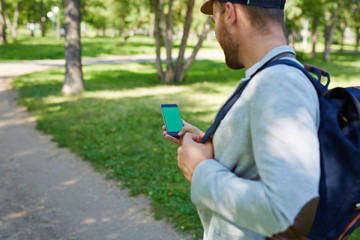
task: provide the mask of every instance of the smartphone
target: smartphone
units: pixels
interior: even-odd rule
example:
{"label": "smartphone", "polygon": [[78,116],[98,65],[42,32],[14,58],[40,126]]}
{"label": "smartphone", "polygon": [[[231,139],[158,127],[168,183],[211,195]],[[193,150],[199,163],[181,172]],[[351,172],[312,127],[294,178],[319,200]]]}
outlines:
{"label": "smartphone", "polygon": [[178,106],[175,104],[162,104],[161,106],[162,114],[167,131],[168,134],[172,136],[177,137],[179,132],[180,132],[183,127],[183,125]]}

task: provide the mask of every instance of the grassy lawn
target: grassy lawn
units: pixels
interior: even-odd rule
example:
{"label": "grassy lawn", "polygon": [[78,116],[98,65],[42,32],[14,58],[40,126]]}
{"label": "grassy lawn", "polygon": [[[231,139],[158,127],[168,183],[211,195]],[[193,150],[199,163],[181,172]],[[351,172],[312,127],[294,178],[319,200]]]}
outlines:
{"label": "grassy lawn", "polygon": [[[64,38],[57,40],[51,37],[39,38],[40,37],[33,38],[26,36],[20,36],[20,40],[4,45],[0,45],[0,61],[15,60],[51,59],[64,59]],[[153,38],[136,36],[129,39],[127,43],[121,46],[117,46],[121,40],[120,38],[101,37],[87,38],[82,38],[82,57],[98,57],[112,55],[121,55],[144,54],[153,54],[155,51]]]}
{"label": "grassy lawn", "polygon": [[[159,85],[156,76],[156,72],[153,63],[134,63],[115,65],[84,66],[84,72],[87,91],[80,96],[74,97],[64,97],[59,94],[64,76],[64,69],[59,69],[23,76],[15,80],[14,85],[20,92],[20,102],[28,107],[38,119],[37,129],[52,135],[54,141],[58,142],[60,147],[66,147],[91,162],[96,169],[106,174],[108,178],[120,179],[123,187],[128,187],[132,195],[143,194],[152,199],[152,204],[155,218],[160,219],[164,217],[175,223],[175,228],[201,236],[201,226],[195,209],[190,200],[189,193],[190,186],[177,168],[176,153],[176,146],[163,138],[161,127],[163,123],[160,108],[161,103],[176,103],[180,106],[180,110],[183,118],[203,129],[207,128],[217,107],[231,91],[239,77],[233,72],[229,72],[224,64],[207,61],[197,63],[188,76],[187,84],[180,86]],[[225,80],[224,84],[208,78],[207,73],[214,76],[222,74]]]}
{"label": "grassy lawn", "polygon": [[[52,37],[44,37],[46,38],[37,37],[33,38],[26,35],[20,35],[18,40],[14,42],[12,41],[5,45],[0,45],[0,61],[27,60],[50,59],[64,59],[64,38],[57,40]],[[128,40],[125,44],[120,46],[119,44],[122,40],[122,38],[102,37],[84,37],[81,39],[82,47],[82,57],[101,57],[113,55],[125,55],[148,54],[155,54],[155,39],[145,36],[135,36],[128,39]],[[207,42],[207,46],[204,48],[210,48],[219,47],[215,40],[211,42]],[[197,42],[190,42],[189,48],[194,47]],[[174,44],[174,48],[178,47],[179,42]]]}
{"label": "grassy lawn", "polygon": [[[197,61],[190,70],[185,84],[173,86],[158,84],[154,63],[134,63],[110,65],[84,66],[83,69],[87,91],[78,96],[64,97],[60,93],[65,71],[61,68],[22,76],[13,81],[20,94],[20,103],[25,105],[37,118],[37,128],[47,134],[51,134],[60,147],[66,147],[93,164],[97,170],[104,173],[109,178],[120,180],[123,187],[129,188],[132,195],[142,194],[150,198],[156,219],[164,218],[174,223],[175,228],[192,234],[196,239],[202,235],[202,228],[195,208],[190,200],[190,186],[177,168],[176,151],[177,146],[166,141],[162,135],[161,127],[163,123],[160,108],[161,103],[178,103],[183,119],[206,131],[210,124],[219,106],[231,92],[240,78],[244,76],[244,71],[229,71],[224,63],[212,61]],[[347,85],[360,85],[360,55],[347,54],[343,55],[334,55],[332,63],[324,63],[317,59],[304,61],[329,70],[333,78],[332,86]]]}

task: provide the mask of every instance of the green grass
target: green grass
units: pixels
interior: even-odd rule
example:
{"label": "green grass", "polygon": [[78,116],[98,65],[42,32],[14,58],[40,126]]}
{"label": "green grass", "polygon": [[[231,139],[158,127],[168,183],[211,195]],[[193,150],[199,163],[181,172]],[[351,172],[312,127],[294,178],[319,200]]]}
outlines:
{"label": "green grass", "polygon": [[309,63],[325,70],[331,75],[331,81],[330,88],[341,86],[355,86],[353,85],[360,86],[360,54],[348,53],[343,53],[341,54],[333,54],[331,62],[325,62],[321,60],[322,54],[317,54],[316,58],[310,60],[308,55],[305,55],[303,63]]}
{"label": "green grass", "polygon": [[[29,36],[22,34],[17,41],[9,41],[9,43],[5,45],[0,45],[0,61],[27,60],[52,59],[64,59],[64,38],[57,40],[49,36],[42,38],[38,36],[33,38]],[[147,36],[135,36],[128,39],[126,43],[122,45],[118,45],[123,39],[119,37],[115,38],[109,37],[81,37],[82,49],[82,57],[101,57],[115,55],[125,55],[148,54],[155,54],[155,39]],[[211,42],[207,42],[207,46],[203,48],[213,49],[219,46],[215,41]],[[197,43],[189,41],[189,49],[193,48]],[[179,42],[175,42],[174,46],[175,50],[179,46]],[[174,56],[176,54],[174,50]]]}
{"label": "green grass", "polygon": [[[17,60],[49,59],[64,59],[64,39],[57,40],[51,37],[39,38],[41,37],[32,38],[23,36],[17,41],[4,45],[0,45],[0,61]],[[152,38],[139,36],[135,36],[127,41],[127,43],[121,46],[117,45],[123,40],[119,38],[102,37],[82,38],[82,57],[97,57],[113,55],[122,55],[145,54],[152,54],[155,52],[154,41]]]}
{"label": "green grass", "polygon": [[[147,63],[140,64],[136,63],[117,65],[84,66],[84,72],[87,91],[80,96],[74,97],[64,97],[59,95],[64,75],[64,69],[59,69],[27,75],[19,78],[13,83],[20,91],[20,102],[28,107],[34,114],[38,120],[37,129],[52,135],[54,141],[58,142],[60,147],[66,147],[91,162],[97,170],[106,173],[107,177],[121,180],[123,186],[129,188],[132,195],[143,194],[152,199],[152,204],[155,218],[160,219],[164,217],[176,223],[174,228],[195,234],[201,235],[201,226],[195,209],[190,200],[189,191],[190,186],[177,168],[176,146],[163,139],[161,127],[163,123],[160,110],[161,103],[178,103],[182,114],[183,118],[205,129],[209,124],[216,107],[225,96],[221,96],[216,104],[211,104],[204,101],[199,102],[198,99],[206,99],[210,94],[221,95],[219,90],[214,89],[220,83],[212,82],[200,82],[194,79],[205,79],[204,71],[209,65],[214,73],[225,72],[226,67],[221,64],[209,62],[202,62],[197,69],[189,74],[189,84],[182,86],[159,85],[153,64]],[[231,91],[230,83],[218,89]],[[235,84],[237,78],[228,81]]]}
{"label": "green grass", "polygon": [[349,240],[359,240],[360,238],[360,228],[357,228],[354,232],[350,237]]}
{"label": "green grass", "polygon": [[[229,71],[224,63],[212,61],[197,61],[190,70],[185,84],[173,86],[158,84],[154,63],[134,63],[110,65],[84,66],[83,70],[87,91],[78,96],[65,97],[60,94],[64,73],[63,68],[18,77],[14,82],[14,86],[19,90],[20,102],[32,111],[37,120],[37,128],[47,134],[51,134],[60,147],[66,147],[90,162],[99,171],[104,173],[107,177],[120,180],[123,187],[129,188],[131,195],[142,194],[150,198],[156,220],[164,218],[174,223],[175,228],[192,234],[196,239],[202,235],[202,228],[195,208],[190,200],[190,186],[177,168],[176,146],[163,138],[161,128],[163,122],[160,110],[161,103],[178,103],[182,118],[204,130],[209,126],[219,106],[231,92],[240,78],[244,76],[244,71]],[[325,64],[318,60],[307,60],[304,54],[305,62],[316,64],[332,73],[334,85],[360,85],[360,55],[335,55],[332,63]]]}

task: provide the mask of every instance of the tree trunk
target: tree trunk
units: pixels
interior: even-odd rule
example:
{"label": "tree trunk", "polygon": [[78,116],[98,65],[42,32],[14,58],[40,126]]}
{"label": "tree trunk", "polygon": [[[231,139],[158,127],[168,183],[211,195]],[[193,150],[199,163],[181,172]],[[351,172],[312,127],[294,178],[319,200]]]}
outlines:
{"label": "tree trunk", "polygon": [[133,37],[138,29],[139,26],[137,25],[135,25],[132,30],[126,31],[127,30],[122,30],[120,36],[123,38],[122,41],[117,44],[118,47],[122,46],[127,42],[130,37]]}
{"label": "tree trunk", "polygon": [[85,89],[84,84],[82,71],[81,56],[80,28],[80,0],[64,0],[65,4],[65,23],[66,31],[65,48],[66,68],[66,72],[65,79],[62,90],[62,93],[66,95],[71,94],[77,94]]}
{"label": "tree trunk", "polygon": [[183,34],[182,40],[180,45],[179,54],[176,64],[175,71],[176,72],[174,82],[183,82],[185,78],[185,74],[183,74],[184,62],[184,57],[188,39],[191,27],[194,5],[194,0],[189,0],[188,3],[187,7],[187,11],[185,19]]}
{"label": "tree trunk", "polygon": [[201,34],[198,42],[191,55],[183,65],[182,70],[176,73],[178,74],[177,79],[181,82],[185,81],[186,74],[189,69],[193,63],[195,59],[197,54],[201,47],[204,41],[210,30],[211,26],[211,21],[212,17],[208,17],[208,19],[206,22],[204,26],[204,28]]}
{"label": "tree trunk", "polygon": [[[57,13],[56,18],[56,38],[58,41],[61,37],[61,26],[60,19],[60,15],[61,14]],[[80,23],[80,20],[79,21]],[[79,28],[80,30],[80,27]]]}
{"label": "tree trunk", "polygon": [[11,25],[11,21],[9,16],[6,11],[5,13],[4,11],[5,20],[7,28],[10,29],[11,33],[13,39],[16,40],[17,36],[18,21],[20,8],[21,2],[21,1],[17,3],[14,13],[13,19],[13,23]]}
{"label": "tree trunk", "polygon": [[20,7],[22,2],[20,1],[18,2],[17,3],[13,18],[12,35],[12,37],[15,41],[17,37],[18,20],[19,18]]}
{"label": "tree trunk", "polygon": [[296,41],[297,33],[295,29],[294,29],[289,33],[288,38],[288,40],[289,46],[294,47],[295,41]]}
{"label": "tree trunk", "polygon": [[344,24],[340,24],[339,28],[341,36],[340,41],[340,53],[343,53],[344,51],[344,47],[345,35],[346,25]]}
{"label": "tree trunk", "polygon": [[[156,49],[156,64],[159,80],[163,83],[176,83],[183,82],[185,79],[186,73],[194,61],[199,50],[210,29],[211,19],[210,17],[207,21],[198,42],[189,59],[185,60],[185,52],[190,32],[194,7],[194,0],[188,0],[187,10],[184,25],[182,40],[180,46],[178,55],[175,66],[174,66],[172,54],[173,40],[173,17],[172,8],[173,0],[169,0],[169,10],[167,11],[168,15],[166,17],[164,8],[165,4],[165,0],[153,0],[155,15],[155,31]],[[164,71],[161,58],[161,51],[162,41],[164,42],[166,53],[166,70]]]}
{"label": "tree trunk", "polygon": [[355,53],[358,53],[359,49],[360,39],[360,27],[356,27],[355,29],[356,35],[356,42],[355,49]]}
{"label": "tree trunk", "polygon": [[3,4],[3,0],[0,0],[0,44],[6,44],[6,29],[4,17]]}
{"label": "tree trunk", "polygon": [[315,17],[313,18],[312,31],[312,51],[311,56],[314,57],[316,56],[316,46],[318,38],[318,22],[319,22],[317,17]]}
{"label": "tree trunk", "polygon": [[13,30],[9,15],[8,14],[6,11],[3,11],[3,15],[5,22],[7,30],[8,28],[10,32],[11,34]]}
{"label": "tree trunk", "polygon": [[158,77],[160,82],[164,82],[165,75],[163,70],[161,58],[161,39],[160,20],[160,11],[159,7],[160,1],[158,0],[154,0],[153,2],[154,6],[155,18],[155,27],[154,31],[156,46],[156,65]]}
{"label": "tree trunk", "polygon": [[45,35],[45,20],[46,20],[44,12],[44,4],[43,0],[41,0],[40,3],[40,14],[41,18],[40,25],[41,31],[41,35],[44,39]]}
{"label": "tree trunk", "polygon": [[336,9],[330,18],[330,14],[324,14],[326,15],[325,20],[325,26],[324,30],[325,42],[325,48],[323,58],[324,61],[330,61],[331,57],[331,47],[333,40],[333,36],[336,26],[338,19],[338,14]]}
{"label": "tree trunk", "polygon": [[173,12],[172,8],[173,4],[173,0],[169,0],[169,6],[168,15],[166,19],[164,8],[164,0],[160,0],[161,12],[162,20],[161,24],[162,28],[161,27],[162,36],[165,46],[167,55],[166,60],[166,68],[167,70],[165,74],[165,79],[163,80],[167,83],[169,83],[173,81],[175,73],[172,56],[172,51],[173,43],[172,45],[173,37]]}
{"label": "tree trunk", "polygon": [[35,37],[35,21],[36,23],[35,18],[36,20],[35,13],[36,13],[35,6],[36,2],[35,4],[35,0],[33,0],[31,6],[31,24],[33,24],[30,30],[31,32],[31,36],[34,37]]}

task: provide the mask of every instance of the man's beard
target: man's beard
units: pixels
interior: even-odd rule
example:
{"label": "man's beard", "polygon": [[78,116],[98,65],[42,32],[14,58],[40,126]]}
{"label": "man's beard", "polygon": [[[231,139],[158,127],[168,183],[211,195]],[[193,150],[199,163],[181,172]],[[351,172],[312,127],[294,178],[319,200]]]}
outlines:
{"label": "man's beard", "polygon": [[235,70],[244,68],[243,64],[239,63],[238,58],[239,46],[231,39],[231,35],[227,29],[223,27],[224,28],[220,28],[221,30],[219,37],[219,42],[224,52],[226,65],[230,68]]}

